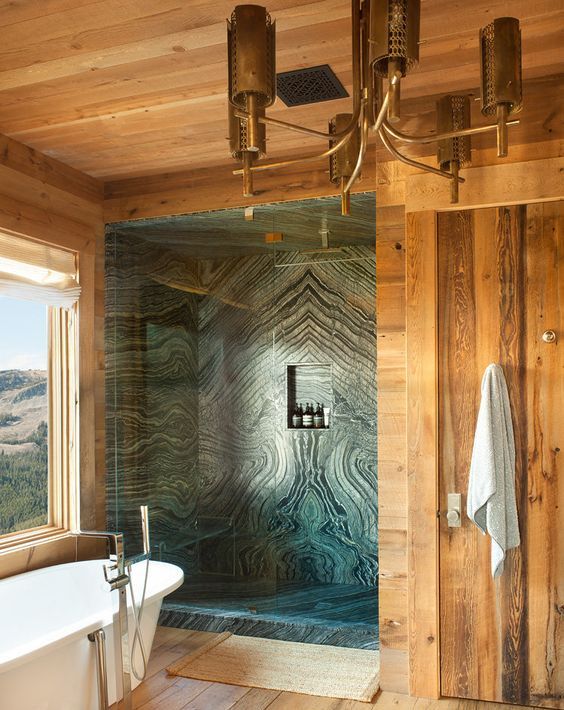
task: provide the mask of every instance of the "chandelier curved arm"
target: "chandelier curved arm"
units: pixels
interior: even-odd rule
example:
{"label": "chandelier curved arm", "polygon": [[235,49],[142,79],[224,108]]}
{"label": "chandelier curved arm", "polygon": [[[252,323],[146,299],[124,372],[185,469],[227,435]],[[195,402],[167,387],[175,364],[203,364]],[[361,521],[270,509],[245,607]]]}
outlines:
{"label": "chandelier curved arm", "polygon": [[[366,99],[362,101],[361,119],[362,123],[361,144],[357,161],[354,170],[347,183],[343,191],[344,194],[348,193],[359,175],[367,148],[368,136],[370,124],[366,109]],[[385,95],[376,120],[372,128],[378,132],[385,119],[389,100],[389,91]]]}
{"label": "chandelier curved arm", "polygon": [[[349,136],[356,127],[359,119],[360,111],[360,104],[355,107],[351,118],[347,126],[337,133],[331,133],[319,131],[287,122],[265,116],[259,116],[258,121],[266,125],[271,125],[326,140],[337,140],[343,137]],[[235,109],[235,116],[244,120],[249,119],[249,113],[240,109]]]}
{"label": "chandelier curved arm", "polygon": [[[498,123],[482,126],[423,136],[424,135],[410,135],[399,131],[391,125],[388,121],[384,121],[383,128],[394,138],[403,142],[411,144],[427,144],[447,139],[466,136],[474,135],[498,130]],[[521,122],[518,120],[511,120],[506,123],[507,126],[517,125]]]}
{"label": "chandelier curved arm", "polygon": [[382,125],[378,133],[384,145],[389,152],[400,161],[411,166],[451,180],[457,180],[458,183],[464,183],[465,179],[452,174],[430,166],[402,155],[395,147],[386,133]]}
{"label": "chandelier curved arm", "polygon": [[[347,141],[356,126],[356,123],[349,133],[341,138],[332,146],[319,154],[283,161],[265,164],[257,164],[249,168],[250,172],[258,172],[290,166],[307,162],[314,162],[328,157],[337,152]],[[241,169],[232,170],[232,175],[242,175],[244,171]]]}

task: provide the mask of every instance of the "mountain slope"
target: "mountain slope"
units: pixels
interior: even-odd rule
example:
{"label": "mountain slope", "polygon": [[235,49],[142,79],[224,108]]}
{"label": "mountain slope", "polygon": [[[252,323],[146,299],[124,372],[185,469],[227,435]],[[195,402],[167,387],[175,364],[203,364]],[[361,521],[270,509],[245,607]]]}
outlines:
{"label": "mountain slope", "polygon": [[47,372],[38,370],[0,370],[0,535],[19,530],[47,524],[48,490],[48,417]]}

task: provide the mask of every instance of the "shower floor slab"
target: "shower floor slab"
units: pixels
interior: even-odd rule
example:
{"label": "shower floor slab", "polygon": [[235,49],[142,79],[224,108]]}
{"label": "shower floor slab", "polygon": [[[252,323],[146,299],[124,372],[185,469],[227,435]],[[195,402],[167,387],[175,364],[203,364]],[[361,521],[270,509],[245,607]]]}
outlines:
{"label": "shower floor slab", "polygon": [[378,603],[377,588],[358,585],[314,584],[299,582],[271,582],[267,580],[243,578],[227,578],[203,576],[190,578],[164,602],[159,621],[161,625],[210,631],[230,631],[237,634],[369,649],[378,649]]}

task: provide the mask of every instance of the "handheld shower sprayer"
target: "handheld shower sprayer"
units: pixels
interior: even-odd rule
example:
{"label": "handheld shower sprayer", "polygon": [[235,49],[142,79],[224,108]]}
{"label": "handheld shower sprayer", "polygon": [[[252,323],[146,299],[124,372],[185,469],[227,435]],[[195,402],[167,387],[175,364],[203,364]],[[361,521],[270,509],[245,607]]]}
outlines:
{"label": "handheld shower sprayer", "polygon": [[147,505],[141,505],[140,508],[142,531],[143,543],[143,547],[144,555],[150,555],[150,539],[149,516],[149,510]]}
{"label": "handheld shower sprayer", "polygon": [[[141,505],[140,509],[143,545],[143,556],[146,562],[144,580],[142,594],[139,606],[137,609],[135,598],[133,580],[130,586],[135,627],[135,631],[131,651],[131,670],[136,679],[140,681],[144,680],[147,670],[147,657],[141,633],[141,621],[144,607],[149,573],[150,557],[150,540],[149,509],[147,505]],[[136,668],[134,659],[135,649],[138,643],[142,659],[143,671],[139,676]]]}

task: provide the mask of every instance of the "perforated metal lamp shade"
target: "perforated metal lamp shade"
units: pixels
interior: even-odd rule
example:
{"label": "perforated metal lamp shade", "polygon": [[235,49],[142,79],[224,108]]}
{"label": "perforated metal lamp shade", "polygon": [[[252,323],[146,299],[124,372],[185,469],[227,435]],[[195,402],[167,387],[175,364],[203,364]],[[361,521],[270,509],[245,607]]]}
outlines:
{"label": "perforated metal lamp shade", "polygon": [[249,115],[247,122],[247,145],[249,151],[259,151],[261,139],[258,118],[258,111],[272,105],[276,97],[275,44],[275,26],[264,6],[250,5],[236,5],[228,25],[229,102],[236,107],[248,111]]}
{"label": "perforated metal lamp shade", "polygon": [[496,115],[498,105],[502,104],[506,106],[508,114],[518,113],[522,108],[521,33],[518,19],[509,17],[501,17],[480,30],[481,86],[482,113],[489,116]]}
{"label": "perforated metal lamp shade", "polygon": [[402,78],[419,63],[420,0],[371,0],[370,6],[369,37],[369,61],[376,76],[389,79],[390,99],[388,113],[388,119],[393,122],[399,121],[400,83],[391,84],[392,77]]}
{"label": "perforated metal lamp shade", "polygon": [[[446,95],[437,102],[437,134],[446,133],[470,128],[471,122],[470,97],[458,95]],[[437,159],[440,169],[449,172],[457,178],[460,168],[467,166],[471,163],[471,136],[459,136],[438,141],[437,146]],[[453,179],[451,183],[451,203],[458,203],[458,179]]]}

